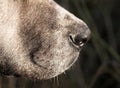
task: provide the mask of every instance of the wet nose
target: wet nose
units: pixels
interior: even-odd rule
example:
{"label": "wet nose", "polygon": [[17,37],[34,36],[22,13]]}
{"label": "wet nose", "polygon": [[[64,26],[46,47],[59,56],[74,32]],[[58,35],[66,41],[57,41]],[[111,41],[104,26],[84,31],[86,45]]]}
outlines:
{"label": "wet nose", "polygon": [[84,29],[84,32],[78,33],[78,32],[74,34],[70,34],[69,38],[70,36],[70,39],[74,45],[80,48],[81,47],[89,40],[90,36],[91,33],[89,29],[87,28],[88,29]]}

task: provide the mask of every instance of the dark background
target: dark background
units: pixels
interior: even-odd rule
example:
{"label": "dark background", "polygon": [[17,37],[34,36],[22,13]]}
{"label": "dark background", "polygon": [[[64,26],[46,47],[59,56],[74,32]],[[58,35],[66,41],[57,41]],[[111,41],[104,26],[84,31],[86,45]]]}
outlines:
{"label": "dark background", "polygon": [[43,81],[29,80],[21,78],[5,77],[0,77],[0,88],[120,88],[120,0],[56,0],[58,3],[78,17],[87,23],[92,32],[91,39],[84,48],[81,53],[80,57],[73,67],[71,69],[67,71],[63,74],[55,78],[49,80]]}

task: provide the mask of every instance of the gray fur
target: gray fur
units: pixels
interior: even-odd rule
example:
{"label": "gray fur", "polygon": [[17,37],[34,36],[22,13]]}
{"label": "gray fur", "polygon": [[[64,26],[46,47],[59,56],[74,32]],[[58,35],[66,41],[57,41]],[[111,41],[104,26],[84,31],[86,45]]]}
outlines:
{"label": "gray fur", "polygon": [[82,21],[61,7],[53,1],[51,0],[0,0],[0,72],[1,74],[10,75],[15,75],[24,77],[32,79],[32,78],[37,79],[48,79],[56,76],[60,74],[69,68],[75,62],[79,55],[79,50],[80,52],[81,48],[76,48],[71,42],[68,35],[84,34],[82,35],[89,36],[90,32],[86,24]]}

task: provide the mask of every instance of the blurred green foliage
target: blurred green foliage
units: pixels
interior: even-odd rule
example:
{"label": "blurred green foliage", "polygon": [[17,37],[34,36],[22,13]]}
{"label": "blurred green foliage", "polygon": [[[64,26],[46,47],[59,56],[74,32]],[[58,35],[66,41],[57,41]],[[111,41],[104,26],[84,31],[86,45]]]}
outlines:
{"label": "blurred green foliage", "polygon": [[119,11],[120,5],[119,6],[120,0],[56,0],[58,3],[67,9],[81,19],[87,23],[92,32],[91,39],[84,48],[82,52],[79,59],[73,67],[68,71],[66,73],[59,76],[53,79],[44,81],[36,81],[17,78],[19,79],[8,77],[1,77],[0,80],[1,85],[0,88],[120,88],[120,9]]}

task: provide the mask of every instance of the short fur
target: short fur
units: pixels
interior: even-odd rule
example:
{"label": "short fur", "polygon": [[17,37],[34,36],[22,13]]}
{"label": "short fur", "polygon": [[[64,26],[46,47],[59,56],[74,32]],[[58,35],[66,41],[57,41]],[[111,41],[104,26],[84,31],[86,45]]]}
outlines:
{"label": "short fur", "polygon": [[70,34],[74,35],[78,34],[82,34],[86,36],[90,35],[90,32],[86,24],[82,21],[64,9],[53,1],[51,0],[0,0],[0,72],[1,74],[10,75],[17,75],[28,78],[41,79],[48,79],[56,76],[60,74],[66,70],[75,62],[79,55],[79,50],[80,52],[81,48],[77,49],[78,48],[74,47],[69,38]]}

